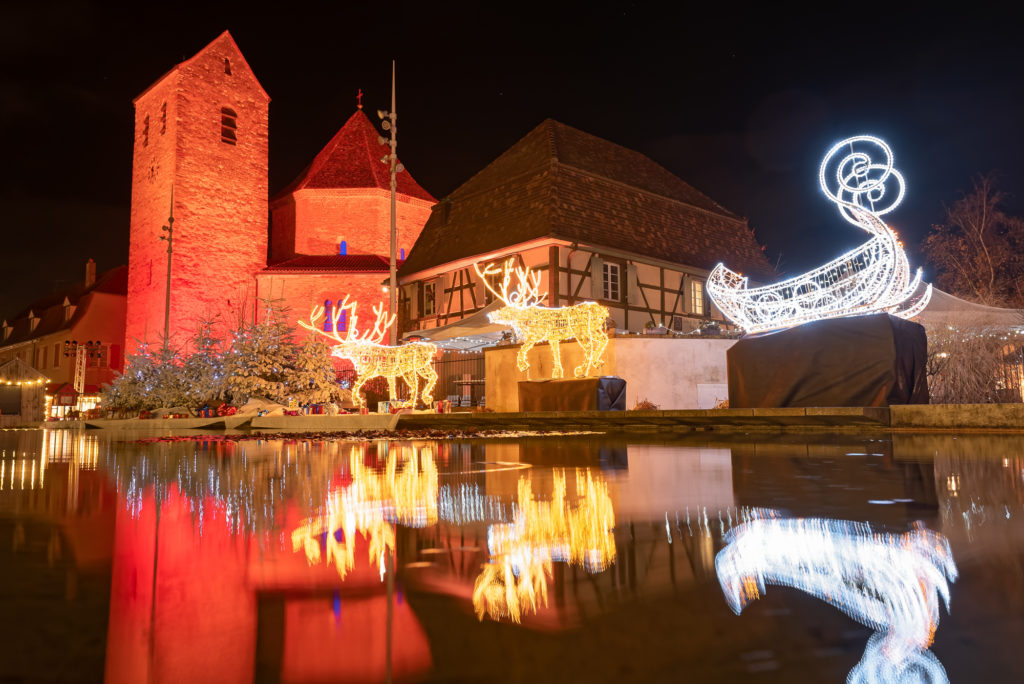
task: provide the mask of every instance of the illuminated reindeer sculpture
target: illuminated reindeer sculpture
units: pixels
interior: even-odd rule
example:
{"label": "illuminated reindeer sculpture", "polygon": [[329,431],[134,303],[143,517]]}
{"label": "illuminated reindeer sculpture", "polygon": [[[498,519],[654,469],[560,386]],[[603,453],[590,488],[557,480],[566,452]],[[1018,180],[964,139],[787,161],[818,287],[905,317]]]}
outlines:
{"label": "illuminated reindeer sculpture", "polygon": [[[375,321],[373,330],[360,334],[357,327],[356,302],[349,304],[347,295],[341,305],[333,307],[331,314],[331,333],[321,330],[320,321],[325,311],[323,306],[314,307],[308,324],[300,321],[300,325],[335,342],[331,351],[333,356],[350,360],[354,365],[357,376],[356,382],[352,389],[353,402],[358,406],[362,405],[361,388],[371,378],[380,376],[387,378],[390,398],[393,402],[396,397],[396,378],[401,377],[410,388],[410,399],[407,405],[415,406],[419,385],[419,377],[426,381],[421,396],[424,403],[429,406],[432,402],[432,391],[438,378],[433,366],[433,359],[438,347],[428,343],[418,342],[393,347],[381,344],[388,329],[394,322],[395,317],[384,314],[381,303],[374,307]],[[345,310],[350,312],[348,331],[344,339],[337,331],[338,313]]]}
{"label": "illuminated reindeer sculpture", "polygon": [[[563,373],[559,345],[561,341],[576,339],[585,355],[585,361],[575,368],[575,377],[585,377],[603,364],[602,355],[608,343],[604,325],[610,313],[607,308],[594,302],[585,302],[566,307],[553,308],[540,306],[547,293],[539,294],[541,275],[526,268],[515,267],[515,258],[508,258],[500,271],[495,264],[490,264],[482,272],[477,264],[474,268],[486,287],[507,305],[488,314],[490,322],[508,325],[513,328],[522,345],[517,357],[517,366],[520,371],[528,371],[530,367],[527,357],[528,353],[536,344],[546,341],[550,343],[553,360],[552,378],[563,378]],[[489,281],[488,276],[502,275],[501,285],[496,290]],[[513,273],[517,280],[516,289],[510,293],[509,289]]]}

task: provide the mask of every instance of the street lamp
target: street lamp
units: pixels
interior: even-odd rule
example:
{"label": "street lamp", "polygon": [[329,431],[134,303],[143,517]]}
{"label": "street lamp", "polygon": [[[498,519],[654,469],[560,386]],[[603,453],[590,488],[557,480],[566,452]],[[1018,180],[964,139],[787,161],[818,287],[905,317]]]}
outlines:
{"label": "street lamp", "polygon": [[163,345],[166,349],[169,343],[169,324],[171,281],[171,265],[173,246],[173,225],[174,221],[173,212],[173,201],[174,189],[172,185],[171,191],[170,210],[168,225],[161,227],[161,231],[165,231],[167,235],[161,235],[160,240],[167,240],[167,264],[166,285],[165,308],[164,335]]}
{"label": "street lamp", "polygon": [[[390,131],[390,138],[379,136],[379,143],[390,145],[390,153],[384,156],[381,161],[390,165],[390,243],[389,314],[397,315],[398,304],[397,261],[397,225],[396,202],[397,174],[404,170],[404,166],[397,161],[397,121],[395,87],[395,60],[392,64],[391,100],[391,111],[378,110],[377,114],[382,121],[381,127],[386,131]],[[397,326],[393,325],[390,329],[389,344],[393,346],[397,344]]]}

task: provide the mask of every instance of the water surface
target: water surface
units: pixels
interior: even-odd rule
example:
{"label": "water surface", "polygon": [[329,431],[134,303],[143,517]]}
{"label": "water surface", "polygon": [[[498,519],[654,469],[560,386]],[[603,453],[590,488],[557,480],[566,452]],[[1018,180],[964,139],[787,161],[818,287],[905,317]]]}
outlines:
{"label": "water surface", "polygon": [[[137,443],[109,433],[0,430],[0,680],[155,682],[573,681],[842,682],[863,657],[873,635],[898,631],[897,626],[866,626],[851,607],[908,589],[892,584],[916,539],[946,539],[956,571],[948,576],[949,613],[940,599],[930,653],[952,681],[1019,681],[1024,675],[1018,652],[1024,629],[1024,438],[1006,435],[788,436],[694,434],[666,440],[593,435],[482,441],[371,442],[219,439]],[[716,556],[730,541],[749,564],[799,586],[739,584],[748,594],[739,616],[730,607]],[[851,537],[862,545],[840,562],[815,566],[823,529],[831,559]],[[780,538],[767,542],[765,526],[792,519]],[[843,520],[870,524],[868,537],[855,535]],[[835,582],[817,596],[807,583]]]}

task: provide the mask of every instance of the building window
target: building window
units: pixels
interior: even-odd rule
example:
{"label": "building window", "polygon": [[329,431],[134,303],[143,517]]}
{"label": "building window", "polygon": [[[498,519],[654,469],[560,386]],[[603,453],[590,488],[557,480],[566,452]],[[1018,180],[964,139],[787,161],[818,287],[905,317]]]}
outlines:
{"label": "building window", "polygon": [[608,263],[603,263],[603,299],[611,301],[620,301],[620,269],[618,264]]}
{"label": "building window", "polygon": [[347,240],[340,240],[339,245],[339,255],[347,255]]}
{"label": "building window", "polygon": [[167,103],[163,102],[161,109],[161,129],[160,133],[161,135],[165,134],[166,130],[167,118]]}
{"label": "building window", "polygon": [[704,292],[703,283],[695,280],[691,285],[691,313],[699,315],[705,315],[704,296]]}
{"label": "building window", "polygon": [[224,106],[221,110],[221,141],[234,146],[237,142],[237,113],[232,109]]}
{"label": "building window", "polygon": [[434,315],[436,310],[436,282],[424,283],[423,310],[423,316],[429,316]]}
{"label": "building window", "polygon": [[53,368],[59,368],[60,364],[60,343],[55,343],[53,346]]}
{"label": "building window", "polygon": [[92,368],[105,368],[108,366],[109,352],[109,345],[97,345],[88,347],[87,352],[87,367]]}
{"label": "building window", "polygon": [[498,297],[492,292],[492,289],[500,292],[500,288],[503,278],[503,274],[497,273],[499,274],[489,274],[485,276],[487,287],[485,287],[484,300],[484,305],[489,304]]}
{"label": "building window", "polygon": [[144,118],[144,121],[142,135],[142,143],[144,147],[148,146],[149,130],[150,117],[147,114]]}
{"label": "building window", "polygon": [[330,332],[334,331],[343,332],[347,330],[347,310],[341,309],[336,312],[336,322],[334,318],[335,314],[332,304],[332,300],[325,300],[325,311],[324,332]]}
{"label": "building window", "polygon": [[230,62],[228,58],[224,58],[224,72],[227,76],[232,74],[230,64]]}

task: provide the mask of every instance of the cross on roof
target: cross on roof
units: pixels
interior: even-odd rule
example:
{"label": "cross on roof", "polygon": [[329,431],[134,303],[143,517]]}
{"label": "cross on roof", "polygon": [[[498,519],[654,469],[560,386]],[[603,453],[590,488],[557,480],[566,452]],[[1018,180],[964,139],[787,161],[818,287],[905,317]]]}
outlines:
{"label": "cross on roof", "polygon": [[357,108],[361,110],[363,108],[362,101],[363,93],[361,89],[361,87],[358,91],[357,98]]}

